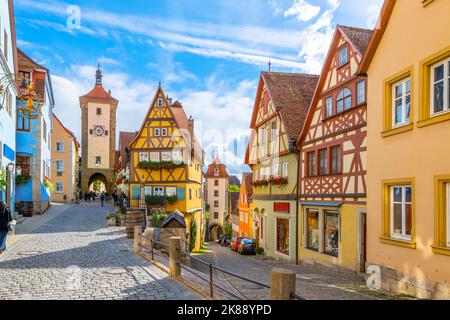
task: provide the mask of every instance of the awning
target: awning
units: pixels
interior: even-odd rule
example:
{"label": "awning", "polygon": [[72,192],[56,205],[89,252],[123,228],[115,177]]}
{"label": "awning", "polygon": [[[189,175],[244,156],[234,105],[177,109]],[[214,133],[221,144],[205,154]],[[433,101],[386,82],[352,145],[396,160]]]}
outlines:
{"label": "awning", "polygon": [[331,207],[341,207],[343,204],[343,202],[332,202],[314,201],[300,201],[300,204],[303,206],[312,206]]}

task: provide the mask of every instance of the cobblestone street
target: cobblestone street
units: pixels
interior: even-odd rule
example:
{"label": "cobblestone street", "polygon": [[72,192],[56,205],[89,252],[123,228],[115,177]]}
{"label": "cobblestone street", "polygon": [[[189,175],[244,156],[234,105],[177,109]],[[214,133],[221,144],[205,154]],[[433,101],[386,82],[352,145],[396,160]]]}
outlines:
{"label": "cobblestone street", "polygon": [[[229,247],[222,247],[214,242],[207,243],[207,250],[202,254],[196,255],[196,257],[205,261],[216,265],[224,269],[265,284],[270,284],[270,273],[273,268],[279,268],[290,269],[296,273],[296,294],[308,300],[358,300],[397,299],[401,297],[381,292],[370,291],[366,286],[363,277],[356,275],[344,274],[326,270],[319,270],[311,266],[290,264],[269,259],[261,261],[261,257],[249,256],[242,256],[236,252],[232,252]],[[215,272],[214,276],[228,287],[227,289],[238,295],[243,299],[270,299],[270,294],[269,290],[255,284],[250,283],[220,272]],[[205,273],[208,272],[207,268],[197,262],[193,261],[192,267]]]}
{"label": "cobblestone street", "polygon": [[103,208],[98,205],[81,204],[70,206],[54,205],[45,215],[28,218],[16,229],[17,236],[10,236],[7,250],[0,257],[0,276],[3,280],[0,289],[0,299],[127,299],[138,300],[173,299],[199,299],[199,296],[179,283],[167,277],[166,273],[134,254],[132,250],[132,241],[126,238],[124,228],[106,228],[105,215],[113,209],[107,206]]}

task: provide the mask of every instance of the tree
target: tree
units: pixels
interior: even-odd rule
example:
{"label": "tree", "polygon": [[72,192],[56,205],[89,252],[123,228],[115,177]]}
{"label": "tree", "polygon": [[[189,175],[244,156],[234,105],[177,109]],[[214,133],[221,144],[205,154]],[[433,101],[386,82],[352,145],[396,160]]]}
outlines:
{"label": "tree", "polygon": [[228,190],[230,192],[240,192],[240,187],[236,185],[229,185]]}
{"label": "tree", "polygon": [[227,221],[224,225],[224,237],[229,237],[227,236],[231,237],[232,233],[232,225],[228,222]]}

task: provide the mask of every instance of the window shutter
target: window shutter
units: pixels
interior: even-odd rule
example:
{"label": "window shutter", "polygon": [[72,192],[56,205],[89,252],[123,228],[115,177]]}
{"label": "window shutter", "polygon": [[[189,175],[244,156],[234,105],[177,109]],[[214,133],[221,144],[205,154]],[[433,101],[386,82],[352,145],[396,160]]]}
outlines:
{"label": "window shutter", "polygon": [[90,134],[93,134],[93,129],[91,129],[89,130]]}
{"label": "window shutter", "polygon": [[132,199],[135,200],[139,200],[141,196],[141,187],[139,186],[133,186],[132,189]]}
{"label": "window shutter", "polygon": [[185,200],[185,188],[183,187],[177,187],[177,196],[178,200]]}
{"label": "window shutter", "polygon": [[105,135],[108,136],[108,130],[105,130]]}

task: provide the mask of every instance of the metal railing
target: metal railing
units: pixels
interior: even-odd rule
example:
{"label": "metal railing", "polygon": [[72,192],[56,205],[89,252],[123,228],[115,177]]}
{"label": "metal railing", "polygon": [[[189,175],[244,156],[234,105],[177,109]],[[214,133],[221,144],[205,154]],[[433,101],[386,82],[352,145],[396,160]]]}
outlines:
{"label": "metal railing", "polygon": [[[183,265],[182,264],[182,269],[194,275],[200,279],[208,283],[209,287],[209,293],[211,298],[214,297],[214,287],[226,293],[239,300],[247,299],[241,297],[230,291],[224,288],[218,284],[214,282],[213,271],[216,270],[231,276],[245,281],[251,283],[255,284],[264,288],[271,289],[271,286],[267,284],[248,278],[215,265],[204,261],[198,258],[191,255],[185,250],[180,250],[182,254],[191,259],[209,268],[209,279],[202,276]],[[154,260],[155,251],[154,248],[154,244],[157,244],[167,248],[170,246],[166,243],[147,238],[140,233],[138,236],[142,239],[144,239],[150,242],[150,248],[142,244],[142,241],[139,241],[140,247],[149,250],[151,253],[151,259]],[[293,293],[292,298],[295,300],[305,300],[305,299]],[[155,253],[164,258],[165,258],[161,253]]]}

